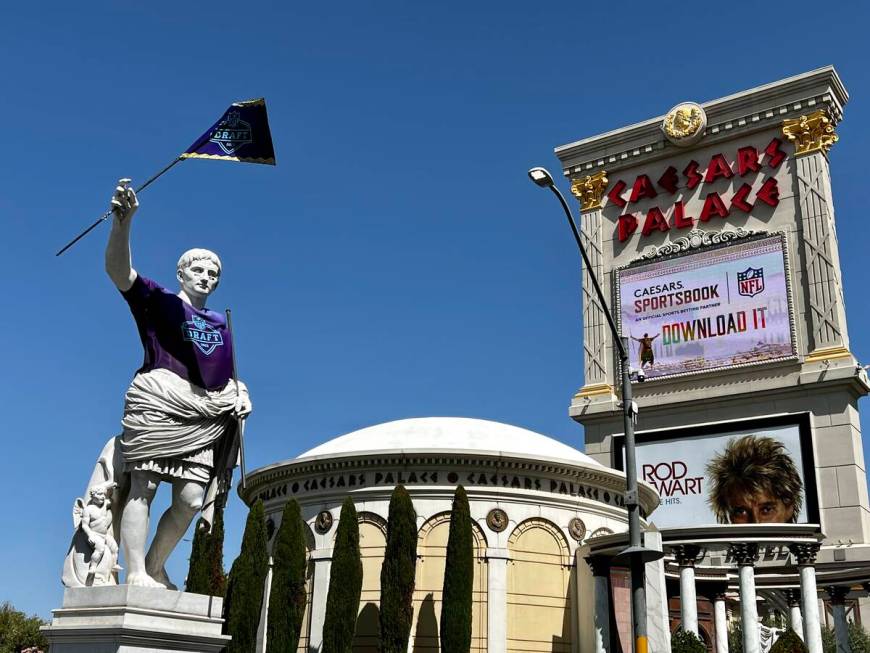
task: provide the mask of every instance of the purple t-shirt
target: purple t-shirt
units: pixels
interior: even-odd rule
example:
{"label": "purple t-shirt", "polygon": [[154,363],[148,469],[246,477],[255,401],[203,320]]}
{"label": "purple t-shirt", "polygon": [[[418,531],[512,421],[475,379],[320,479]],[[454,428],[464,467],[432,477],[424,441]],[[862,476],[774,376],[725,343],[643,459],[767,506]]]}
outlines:
{"label": "purple t-shirt", "polygon": [[137,326],[144,350],[144,363],[137,373],[145,372],[158,368],[168,369],[197,386],[210,390],[221,390],[232,377],[232,345],[224,314],[206,309],[202,310],[197,309],[150,279],[138,274],[131,288],[122,294],[129,305]]}

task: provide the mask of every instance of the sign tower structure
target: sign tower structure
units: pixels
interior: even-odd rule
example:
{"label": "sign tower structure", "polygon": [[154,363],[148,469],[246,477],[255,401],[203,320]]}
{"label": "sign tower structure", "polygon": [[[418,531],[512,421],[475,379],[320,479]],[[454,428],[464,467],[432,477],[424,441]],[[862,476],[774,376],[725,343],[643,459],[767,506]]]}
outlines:
{"label": "sign tower structure", "polygon": [[[774,440],[799,472],[799,492],[786,501],[786,511],[767,520],[818,525],[824,537],[816,564],[867,566],[870,561],[870,511],[857,401],[870,392],[869,378],[850,350],[828,159],[849,96],[834,68],[830,66],[705,103],[681,102],[664,116],[568,144],[554,150],[580,204],[582,239],[624,337],[630,338],[633,393],[640,410],[638,437],[638,477],[658,488],[662,502],[649,519],[661,529],[763,521],[715,495],[714,462],[724,460],[728,444],[745,435]],[[586,453],[609,467],[624,466],[618,359],[603,313],[584,267],[583,306],[584,384],[571,399],[570,416],[584,426]]]}

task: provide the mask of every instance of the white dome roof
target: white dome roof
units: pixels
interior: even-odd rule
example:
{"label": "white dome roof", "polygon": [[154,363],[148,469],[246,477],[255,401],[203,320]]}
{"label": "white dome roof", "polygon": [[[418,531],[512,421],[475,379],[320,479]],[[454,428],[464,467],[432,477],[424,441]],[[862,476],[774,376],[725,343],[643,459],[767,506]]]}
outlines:
{"label": "white dome roof", "polygon": [[601,466],[598,462],[576,449],[544,435],[515,426],[482,419],[445,417],[430,417],[398,420],[369,427],[335,438],[300,455],[297,460],[302,459],[341,456],[374,452],[421,451],[471,451],[479,453],[503,454],[534,459],[555,459],[590,465]]}

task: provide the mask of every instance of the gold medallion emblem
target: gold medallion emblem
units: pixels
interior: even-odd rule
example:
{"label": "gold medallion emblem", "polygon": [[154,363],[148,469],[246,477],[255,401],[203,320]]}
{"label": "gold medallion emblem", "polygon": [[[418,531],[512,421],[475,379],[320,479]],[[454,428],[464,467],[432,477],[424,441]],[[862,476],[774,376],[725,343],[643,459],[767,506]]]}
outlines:
{"label": "gold medallion emblem", "polygon": [[674,144],[678,146],[687,146],[695,143],[703,136],[707,121],[706,114],[701,106],[692,102],[684,102],[677,105],[666,114],[662,124],[662,130],[667,138]]}

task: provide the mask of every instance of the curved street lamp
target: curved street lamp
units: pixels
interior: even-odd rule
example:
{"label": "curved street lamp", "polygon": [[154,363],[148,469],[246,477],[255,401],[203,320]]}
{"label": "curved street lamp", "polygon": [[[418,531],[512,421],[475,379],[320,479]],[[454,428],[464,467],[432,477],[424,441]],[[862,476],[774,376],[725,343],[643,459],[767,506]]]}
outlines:
{"label": "curved street lamp", "polygon": [[621,390],[625,439],[625,466],[627,487],[625,497],[629,526],[629,547],[620,553],[617,559],[625,559],[631,564],[633,647],[634,653],[648,653],[646,620],[645,563],[662,558],[663,552],[644,548],[641,543],[641,536],[635,449],[634,424],[638,413],[637,405],[632,398],[628,349],[628,339],[622,337],[618,330],[581,239],[571,211],[564,197],[557,187],[550,173],[544,167],[534,167],[528,171],[529,178],[540,187],[550,189],[560,201],[574,236],[577,245],[611,332],[619,354],[621,374]]}

